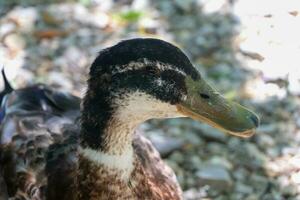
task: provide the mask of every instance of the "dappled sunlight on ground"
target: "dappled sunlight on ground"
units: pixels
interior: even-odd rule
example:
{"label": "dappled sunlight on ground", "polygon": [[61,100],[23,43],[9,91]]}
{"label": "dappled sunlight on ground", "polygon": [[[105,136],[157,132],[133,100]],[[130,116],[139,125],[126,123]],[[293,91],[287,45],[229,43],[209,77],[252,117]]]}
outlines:
{"label": "dappled sunlight on ground", "polygon": [[[257,74],[255,79],[249,80],[244,88],[244,92],[250,94],[251,99],[264,107],[270,106],[271,112],[266,120],[263,120],[262,126],[260,134],[268,134],[274,139],[275,143],[268,147],[266,151],[268,158],[265,163],[265,170],[268,176],[274,178],[279,184],[281,190],[285,198],[299,198],[300,188],[299,176],[300,168],[299,152],[300,136],[299,123],[300,103],[299,99],[300,89],[300,68],[299,64],[300,46],[299,33],[300,19],[300,1],[265,1],[258,2],[248,1],[237,1],[234,11],[241,23],[241,31],[237,39],[239,53],[243,54],[242,63],[250,69],[255,70]],[[270,126],[279,127],[270,133],[264,131],[265,126]],[[270,153],[274,147],[280,150],[276,153]],[[263,119],[267,117],[264,111],[261,116]],[[273,101],[278,101],[275,105],[271,105]]]}
{"label": "dappled sunlight on ground", "polygon": [[147,131],[147,135],[162,148],[164,158],[174,170],[184,191],[185,199],[196,200],[201,198],[214,199],[252,200],[261,199],[300,199],[300,80],[300,2],[296,0],[284,1],[264,0],[260,1],[246,0],[197,0],[171,1],[167,0],[155,1],[148,0],[120,1],[86,1],[56,4],[0,7],[0,65],[4,66],[9,79],[16,88],[32,83],[41,82],[70,91],[80,96],[84,91],[87,71],[90,64],[100,50],[117,42],[122,39],[134,37],[156,37],[173,42],[185,51],[205,78],[229,98],[240,102],[256,111],[261,119],[261,125],[254,137],[247,139],[232,137],[210,127],[188,119],[153,120],[140,126],[142,130]]}

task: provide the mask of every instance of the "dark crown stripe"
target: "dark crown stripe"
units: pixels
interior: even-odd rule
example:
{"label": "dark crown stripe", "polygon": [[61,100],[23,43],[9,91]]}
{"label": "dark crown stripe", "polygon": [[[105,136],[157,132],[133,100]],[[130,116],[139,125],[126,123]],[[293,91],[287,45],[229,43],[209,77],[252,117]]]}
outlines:
{"label": "dark crown stripe", "polygon": [[192,65],[187,56],[177,47],[171,44],[161,40],[149,38],[143,39],[139,38],[137,39],[125,40],[111,47],[105,49],[101,51],[96,59],[92,65],[90,72],[91,75],[97,73],[107,73],[111,72],[111,66],[124,66],[129,63],[133,61],[137,61],[142,59],[146,59],[152,61],[159,61],[159,62],[171,65],[176,69],[176,68],[180,71],[182,71],[189,75],[194,79],[198,79],[201,77],[197,71]]}

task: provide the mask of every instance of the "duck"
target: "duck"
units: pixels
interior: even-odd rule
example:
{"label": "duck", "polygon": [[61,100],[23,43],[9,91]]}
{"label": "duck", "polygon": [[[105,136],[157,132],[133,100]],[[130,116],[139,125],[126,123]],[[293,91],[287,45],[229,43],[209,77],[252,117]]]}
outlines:
{"label": "duck", "polygon": [[67,92],[59,90],[43,84],[39,84],[17,89],[12,89],[3,72],[5,88],[1,94],[0,125],[0,173],[1,195],[5,198],[16,200],[139,200],[183,200],[182,192],[175,175],[171,168],[163,162],[159,154],[150,141],[136,130],[138,125],[150,119],[159,119],[183,117],[188,117],[208,124],[230,134],[241,137],[249,137],[253,135],[259,124],[259,118],[255,113],[237,103],[227,100],[207,83],[182,50],[178,47],[163,40],[152,38],[135,38],[121,41],[113,46],[101,50],[91,65],[87,82],[87,89],[82,99]]}

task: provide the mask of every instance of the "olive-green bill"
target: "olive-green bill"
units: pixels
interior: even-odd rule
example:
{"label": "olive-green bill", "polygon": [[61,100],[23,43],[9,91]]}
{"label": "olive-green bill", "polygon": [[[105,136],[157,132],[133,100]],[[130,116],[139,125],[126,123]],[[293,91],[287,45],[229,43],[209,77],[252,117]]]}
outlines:
{"label": "olive-green bill", "polygon": [[249,137],[253,135],[255,131],[259,124],[259,119],[257,115],[253,112],[242,106],[236,103],[227,100],[223,97],[214,89],[210,86],[202,79],[196,81],[189,77],[187,77],[185,81],[187,89],[187,95],[181,103],[177,104],[177,108],[180,113],[188,117],[190,117],[196,120],[208,123],[212,126],[234,135],[242,137]]}

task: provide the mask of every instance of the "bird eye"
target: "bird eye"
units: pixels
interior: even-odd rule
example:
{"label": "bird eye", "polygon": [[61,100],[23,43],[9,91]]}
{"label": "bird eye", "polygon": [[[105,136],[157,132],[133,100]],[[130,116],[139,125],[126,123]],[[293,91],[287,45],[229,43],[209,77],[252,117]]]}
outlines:
{"label": "bird eye", "polygon": [[204,99],[209,99],[210,97],[210,96],[204,93],[199,93],[200,97]]}

